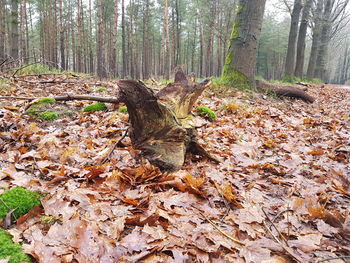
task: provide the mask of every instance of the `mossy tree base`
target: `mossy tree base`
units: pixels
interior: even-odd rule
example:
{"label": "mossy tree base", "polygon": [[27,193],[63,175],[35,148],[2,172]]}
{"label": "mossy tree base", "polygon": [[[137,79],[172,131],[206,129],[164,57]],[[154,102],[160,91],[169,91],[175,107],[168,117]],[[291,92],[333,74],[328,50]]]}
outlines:
{"label": "mossy tree base", "polygon": [[173,171],[181,169],[184,162],[187,150],[202,149],[199,152],[203,153],[203,148],[198,146],[196,139],[194,123],[191,114],[191,110],[197,100],[204,90],[210,84],[210,79],[206,79],[199,83],[194,82],[193,78],[186,76],[180,68],[178,68],[175,77],[175,82],[169,84],[157,93],[145,86],[142,82],[130,80],[122,80],[118,82],[120,93],[120,100],[126,104],[131,126],[129,134],[134,147],[141,151],[142,156],[149,160],[152,164],[157,166],[163,171]]}
{"label": "mossy tree base", "polygon": [[231,65],[226,64],[224,67],[222,77],[221,79],[224,84],[230,86],[240,89],[249,89],[253,87],[254,86],[252,80],[250,79],[245,75],[239,71],[234,69]]}

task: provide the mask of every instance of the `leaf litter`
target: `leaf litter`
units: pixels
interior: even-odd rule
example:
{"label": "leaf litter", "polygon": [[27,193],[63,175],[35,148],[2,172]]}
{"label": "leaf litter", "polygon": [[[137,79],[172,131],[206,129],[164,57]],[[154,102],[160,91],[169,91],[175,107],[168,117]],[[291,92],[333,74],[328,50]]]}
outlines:
{"label": "leaf litter", "polygon": [[[315,262],[333,258],[333,262],[347,262],[345,256],[350,255],[350,91],[330,86],[324,88],[310,88],[310,93],[318,99],[313,105],[298,101],[280,100],[237,92],[230,97],[208,93],[199,103],[217,112],[218,119],[214,122],[202,122],[198,131],[201,142],[210,146],[212,152],[223,160],[219,165],[195,156],[188,156],[182,170],[172,174],[163,174],[143,160],[135,160],[135,153],[127,136],[123,141],[126,147],[116,147],[104,165],[104,160],[115,143],[119,141],[127,128],[127,118],[110,105],[107,112],[84,113],[80,111],[50,122],[39,120],[25,114],[26,101],[20,100],[5,102],[0,110],[0,189],[20,186],[46,194],[41,203],[43,207],[32,211],[9,230],[17,241],[22,241],[25,251],[39,262],[268,262]],[[47,97],[64,93],[86,94],[97,95],[96,86],[101,84],[92,79],[76,79],[76,84],[50,81],[50,76],[45,76],[47,82],[30,75],[0,95]],[[69,108],[82,109],[92,103],[83,101],[66,102]],[[115,85],[104,84],[107,94],[116,95]]]}

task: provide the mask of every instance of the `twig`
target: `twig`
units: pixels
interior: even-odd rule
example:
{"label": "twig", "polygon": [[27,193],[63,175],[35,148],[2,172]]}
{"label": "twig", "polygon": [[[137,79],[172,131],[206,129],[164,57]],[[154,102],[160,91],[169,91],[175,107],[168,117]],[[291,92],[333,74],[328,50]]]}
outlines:
{"label": "twig", "polygon": [[350,256],[338,256],[340,257],[336,257],[325,259],[323,259],[319,261],[317,261],[317,263],[329,261],[339,259],[345,259],[350,258]]}
{"label": "twig", "polygon": [[278,218],[285,213],[289,212],[293,212],[293,210],[289,209],[282,211],[275,216],[275,217],[270,221],[274,223],[276,220]]}
{"label": "twig", "polygon": [[0,201],[4,204],[7,209],[10,209],[7,204],[6,204],[2,198],[0,198]]}
{"label": "twig", "polygon": [[267,219],[271,224],[271,226],[273,226],[277,232],[280,237],[287,243],[287,239],[281,234],[279,230],[274,223],[275,222],[272,222],[270,218],[268,216],[264,209],[262,207],[262,210]]}
{"label": "twig", "polygon": [[306,261],[294,253],[294,251],[289,247],[282,243],[272,232],[267,225],[265,221],[263,222],[266,229],[269,233],[280,246],[291,256],[296,260],[301,263],[305,262]]}
{"label": "twig", "polygon": [[193,206],[192,207],[194,208],[198,210],[198,211],[205,219],[206,220],[217,230],[223,235],[229,239],[243,246],[246,244],[241,241],[233,237],[225,232],[210,219],[206,216],[197,208]]}
{"label": "twig", "polygon": [[[67,95],[65,96],[57,96],[51,97],[57,101],[62,101],[81,100],[86,100],[102,102],[117,104],[121,101],[117,98],[113,97],[102,97],[86,95]],[[27,97],[7,96],[0,96],[0,99],[6,99],[23,100],[34,101],[32,100],[40,99],[40,97]]]}
{"label": "twig", "polygon": [[40,63],[41,62],[32,62],[34,63],[30,63],[15,70],[15,71],[12,75],[13,78],[15,78],[15,76],[17,73],[19,71],[23,69],[32,65]]}
{"label": "twig", "polygon": [[112,154],[117,146],[122,146],[120,145],[124,146],[124,143],[123,145],[122,141],[126,136],[128,132],[129,129],[127,129],[124,134],[121,138],[121,139],[118,140],[118,142],[116,142],[106,157],[102,160],[101,164],[103,164],[107,162],[110,158]]}
{"label": "twig", "polygon": [[38,169],[41,175],[41,179],[46,180],[46,181],[51,180],[51,178],[44,174],[44,173],[40,168],[37,163],[35,157],[34,158],[34,164],[37,169],[37,171]]}

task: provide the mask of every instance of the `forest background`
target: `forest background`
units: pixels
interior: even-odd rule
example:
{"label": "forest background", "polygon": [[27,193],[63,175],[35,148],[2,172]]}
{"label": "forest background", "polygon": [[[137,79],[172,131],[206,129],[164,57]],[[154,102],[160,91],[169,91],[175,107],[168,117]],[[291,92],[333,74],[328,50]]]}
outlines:
{"label": "forest background", "polygon": [[[58,69],[93,74],[101,78],[119,78],[148,79],[152,76],[167,79],[176,66],[182,66],[187,73],[194,72],[200,77],[213,76],[220,76],[228,47],[228,43],[239,1],[229,0],[74,0],[0,0],[0,62],[11,58],[23,64],[38,61]],[[285,78],[288,64],[294,69],[294,62],[289,62],[288,55],[290,33],[292,13],[298,3],[305,7],[308,1],[311,6],[307,23],[306,49],[302,75],[292,72],[286,75],[296,75],[301,78],[306,77],[310,79],[319,78],[325,82],[346,83],[350,77],[350,56],[349,47],[350,37],[348,0],[291,1],[287,0],[268,0],[259,45],[256,72],[257,77],[269,80]],[[307,73],[318,23],[329,24],[324,38],[318,38],[318,53],[314,56],[319,69]],[[300,9],[297,24],[302,21],[302,9]],[[317,8],[322,1],[322,10]]]}

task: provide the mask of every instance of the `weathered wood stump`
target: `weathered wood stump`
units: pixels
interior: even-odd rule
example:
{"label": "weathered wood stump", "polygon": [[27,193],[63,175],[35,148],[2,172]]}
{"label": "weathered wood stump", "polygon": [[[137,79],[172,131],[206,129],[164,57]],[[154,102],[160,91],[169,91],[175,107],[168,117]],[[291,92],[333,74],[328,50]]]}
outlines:
{"label": "weathered wood stump", "polygon": [[194,122],[191,114],[191,110],[197,100],[202,93],[210,84],[210,79],[206,79],[197,84],[193,76],[186,76],[182,70],[178,68],[175,75],[175,82],[169,84],[158,92],[148,88],[141,81],[127,80],[122,80],[118,81],[119,92],[119,99],[126,104],[129,115],[129,121],[131,126],[129,130],[129,134],[134,148],[141,151],[141,155],[163,171],[175,171],[181,168],[185,160],[186,151],[195,151],[210,158],[210,156],[196,141]]}

